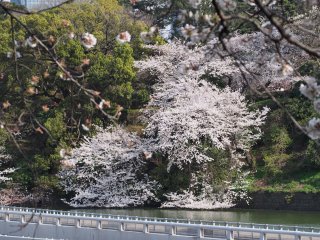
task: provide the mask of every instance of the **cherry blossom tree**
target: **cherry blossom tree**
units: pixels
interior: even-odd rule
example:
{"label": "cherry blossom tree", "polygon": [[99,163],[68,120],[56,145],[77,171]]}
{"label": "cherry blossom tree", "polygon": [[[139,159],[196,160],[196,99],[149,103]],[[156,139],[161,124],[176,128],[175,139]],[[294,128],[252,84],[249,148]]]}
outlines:
{"label": "cherry blossom tree", "polygon": [[[190,8],[181,10],[177,19],[181,27],[180,36],[185,39],[188,46],[193,47],[198,45],[205,44],[213,38],[218,38],[218,44],[212,45],[210,54],[205,57],[210,60],[213,54],[223,50],[220,54],[230,57],[241,73],[241,81],[245,89],[249,88],[258,94],[265,91],[269,96],[280,107],[285,109],[274,96],[275,91],[291,90],[293,85],[298,81],[305,81],[297,71],[306,60],[320,57],[318,49],[319,35],[318,27],[319,12],[316,1],[307,1],[307,5],[298,1],[256,0],[239,1],[235,0],[189,0]],[[298,129],[307,134],[313,139],[319,135],[318,119],[311,119],[308,127],[303,127],[286,111]],[[243,31],[250,33],[238,34]],[[171,0],[168,5],[175,2]],[[315,100],[315,105],[317,105],[317,97]]]}
{"label": "cherry blossom tree", "polygon": [[65,201],[72,206],[79,207],[118,207],[137,206],[142,205],[151,200],[153,201],[157,200],[154,193],[158,187],[156,182],[149,179],[148,175],[144,172],[145,164],[145,153],[147,150],[142,141],[136,134],[130,133],[120,127],[111,127],[105,130],[99,129],[97,135],[93,137],[87,137],[79,147],[73,150],[72,155],[64,161],[65,169],[60,172],[60,176],[62,180],[62,186],[67,193],[74,193],[74,196],[69,200]]}
{"label": "cherry blossom tree", "polygon": [[[220,149],[225,149],[230,148],[235,157],[236,155],[236,149],[246,151],[251,147],[255,140],[262,136],[259,128],[263,123],[266,116],[267,110],[251,112],[247,109],[247,104],[244,97],[237,91],[233,91],[229,88],[219,89],[201,78],[209,68],[211,74],[232,76],[236,69],[227,63],[223,66],[218,63],[215,67],[214,62],[205,63],[201,58],[198,51],[190,52],[182,45],[177,43],[169,46],[162,46],[158,48],[162,55],[143,62],[138,62],[137,65],[144,71],[157,74],[158,81],[154,86],[154,93],[148,108],[156,109],[154,114],[147,120],[148,124],[145,131],[146,135],[157,143],[158,151],[167,153],[170,160],[168,167],[170,170],[171,164],[175,164],[182,168],[185,163],[189,163],[195,160],[198,163],[210,161],[210,159],[198,149],[203,141],[208,141],[213,145]],[[179,74],[180,68],[191,68],[187,74]],[[193,66],[193,62],[200,65]]]}
{"label": "cherry blossom tree", "polygon": [[[172,88],[178,91],[175,95],[171,95],[171,102],[166,106],[161,108],[150,118],[146,131],[147,136],[153,138],[159,151],[168,154],[169,161],[168,170],[173,163],[182,168],[184,164],[195,161],[199,164],[203,162],[211,161],[201,149],[201,144],[203,140],[208,141],[214,146],[220,149],[230,149],[234,158],[239,158],[238,154],[239,150],[248,151],[254,142],[261,137],[261,132],[259,127],[263,124],[267,110],[260,112],[249,112],[244,98],[239,92],[233,92],[229,89],[220,90],[204,81],[197,82],[195,79],[180,79],[176,82],[169,82],[168,84],[176,84]],[[151,101],[150,106],[153,106]]]}
{"label": "cherry blossom tree", "polygon": [[[140,70],[142,75],[154,78],[156,82],[153,86],[153,94],[145,112],[145,121],[147,125],[145,129],[145,138],[153,153],[162,154],[168,161],[167,169],[169,173],[174,165],[181,170],[191,167],[190,186],[186,189],[181,189],[181,192],[171,192],[166,195],[168,200],[161,206],[166,207],[207,208],[231,207],[236,196],[235,191],[231,190],[233,182],[227,182],[219,186],[211,185],[216,177],[210,168],[210,164],[220,160],[232,171],[239,172],[246,154],[252,146],[262,135],[260,128],[265,120],[268,109],[249,111],[247,102],[241,93],[228,87],[219,88],[202,78],[209,72],[216,77],[226,77],[232,79],[237,76],[238,70],[233,64],[231,60],[224,61],[220,58],[216,58],[211,61],[206,61],[207,46],[203,48],[190,49],[178,42],[158,47],[151,47],[156,55],[144,61],[140,61],[135,64]],[[225,158],[215,159],[209,151],[214,148],[227,153]]]}
{"label": "cherry blossom tree", "polygon": [[21,190],[21,187],[19,186],[9,186],[11,187],[0,190],[0,204],[4,206],[16,205],[26,203],[24,202],[35,200],[32,196],[24,194]]}
{"label": "cherry blossom tree", "polygon": [[[11,159],[11,156],[7,153],[6,152],[5,148],[2,146],[0,146],[0,167],[3,168],[2,164],[3,165],[7,164]],[[6,182],[10,180],[12,179],[8,176],[8,174],[12,173],[16,170],[13,168],[5,168],[4,170],[0,171],[0,182]]]}
{"label": "cherry blossom tree", "polygon": [[[216,186],[213,180],[216,176],[210,169],[211,164],[219,160],[210,152],[213,148],[228,154],[220,160],[232,171],[239,172],[249,151],[253,145],[262,135],[260,128],[264,122],[268,109],[249,111],[249,103],[243,94],[250,91],[260,94],[267,94],[277,103],[281,105],[272,94],[289,89],[298,81],[306,82],[300,87],[301,93],[314,103],[315,110],[320,113],[320,89],[317,79],[310,77],[302,77],[296,72],[302,62],[312,57],[319,58],[318,39],[319,32],[314,31],[314,21],[320,11],[314,10],[303,16],[288,17],[283,14],[283,1],[265,0],[247,0],[243,1],[229,0],[191,0],[187,1],[171,0],[130,0],[136,17],[140,10],[151,14],[180,20],[179,34],[184,43],[176,42],[162,46],[149,46],[155,56],[135,64],[140,70],[140,76],[154,81],[152,98],[144,112],[146,126],[143,139],[118,127],[99,130],[95,137],[86,137],[82,144],[68,157],[63,161],[65,169],[60,172],[63,187],[68,194],[73,196],[65,201],[74,206],[121,207],[143,205],[149,200],[156,200],[155,194],[159,184],[148,178],[145,160],[159,154],[167,160],[167,170],[171,171],[175,166],[180,170],[190,169],[190,186],[177,192],[169,192],[164,207],[214,208],[231,206],[235,197],[233,189],[234,179]],[[41,70],[41,77],[32,74],[28,79],[20,81],[21,75],[18,70],[19,59],[23,57],[25,49],[39,53],[51,62],[51,65],[55,70],[51,77],[64,83],[59,89],[63,93],[65,89],[64,82],[70,86],[70,91],[99,111],[107,119],[115,123],[118,119],[123,108],[117,104],[114,111],[110,111],[111,105],[109,98],[93,85],[87,85],[86,76],[90,61],[84,54],[80,64],[69,65],[57,55],[55,48],[59,45],[54,36],[43,37],[36,31],[27,27],[14,13],[28,13],[0,1],[0,8],[10,17],[11,41],[12,49],[5,54],[12,62],[16,83],[24,92],[21,98],[26,110],[13,119],[18,123],[12,126],[4,116],[13,108],[7,96],[3,99],[0,114],[0,123],[15,141],[13,132],[22,127],[28,120],[36,133],[52,135],[46,124],[42,124],[30,109],[36,103],[35,96],[48,92],[38,80],[48,81],[49,73],[47,69]],[[79,43],[84,47],[84,53],[91,51],[93,56],[102,39],[101,35],[93,35],[93,31],[75,35],[71,30],[69,21],[63,20],[62,24],[65,28],[62,39],[73,42],[80,49]],[[70,116],[72,128],[78,130],[78,139],[90,132],[92,124],[91,119],[80,114],[78,120],[74,120],[73,110]],[[297,126],[315,140],[320,138],[320,120],[316,118],[311,119],[307,127],[303,128],[291,117]],[[114,39],[123,46],[131,40],[131,34],[124,29]],[[152,26],[149,32],[142,32],[140,38],[149,44],[158,31],[157,27]],[[15,24],[24,30],[23,44],[15,37]],[[46,113],[58,105],[54,100],[50,107],[46,104],[42,105],[38,112]],[[254,26],[244,34],[239,32],[238,22]],[[60,149],[61,158],[68,154],[65,149]],[[186,10],[176,12],[178,6],[186,6]],[[72,104],[75,111],[83,106],[78,104]],[[240,2],[246,11],[238,10]],[[205,5],[211,6],[204,11],[200,9]],[[7,180],[5,176],[0,175],[0,179]],[[155,19],[154,23],[159,23],[159,19]],[[63,119],[62,115],[54,118]],[[13,170],[6,170],[5,174]]]}

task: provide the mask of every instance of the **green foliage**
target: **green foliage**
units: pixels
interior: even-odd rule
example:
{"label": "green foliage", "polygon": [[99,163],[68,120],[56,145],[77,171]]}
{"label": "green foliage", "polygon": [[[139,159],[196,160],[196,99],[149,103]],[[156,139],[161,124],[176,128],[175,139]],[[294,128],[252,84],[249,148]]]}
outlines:
{"label": "green foliage", "polygon": [[160,183],[162,187],[158,193],[157,193],[160,200],[163,200],[163,195],[170,192],[179,192],[185,189],[187,189],[190,183],[190,173],[187,172],[189,171],[182,171],[173,166],[169,173],[167,170],[167,164],[164,160],[164,162],[158,162],[156,166],[150,172],[150,177],[151,177]]}
{"label": "green foliage", "polygon": [[34,157],[34,161],[32,167],[35,169],[33,170],[39,173],[43,173],[47,172],[50,168],[49,161],[42,156],[40,155],[35,155]]}
{"label": "green foliage", "polygon": [[152,38],[152,43],[156,45],[163,45],[167,43],[164,38],[157,34],[158,35],[154,36],[153,40]]}
{"label": "green foliage", "polygon": [[263,178],[255,176],[251,175],[248,179],[249,185],[248,190],[251,192],[261,191],[276,192],[286,192],[290,193],[299,192],[303,192],[310,193],[308,192],[316,193],[320,191],[320,172],[316,170],[310,170],[306,171],[305,169],[301,169],[297,172],[294,172],[281,178],[275,179],[271,182],[266,182]]}
{"label": "green foliage", "polygon": [[135,76],[135,72],[133,68],[134,59],[132,55],[133,55],[133,51],[130,45],[128,44],[117,44],[113,50],[113,54],[112,57],[108,55],[107,61],[105,67],[109,70],[109,74],[108,79],[109,83],[115,83],[120,84],[126,82],[130,82],[134,80]]}
{"label": "green foliage", "polygon": [[67,62],[72,66],[76,66],[80,65],[85,56],[84,50],[79,41],[75,40],[66,40],[63,45],[61,44],[56,48],[57,54],[60,58],[65,60],[65,62]]}
{"label": "green foliage", "polygon": [[288,17],[292,18],[292,17],[297,15],[299,11],[298,8],[299,8],[298,3],[298,1],[284,0],[282,0],[280,4],[281,4],[281,8],[282,12],[283,13],[285,17],[290,18]]}
{"label": "green foliage", "polygon": [[309,162],[316,167],[318,167],[320,170],[320,153],[319,144],[314,141],[309,141],[309,143],[306,152],[306,157]]}
{"label": "green foliage", "polygon": [[[271,191],[317,191],[320,189],[317,181],[309,180],[310,176],[306,177],[308,172],[312,172],[317,175],[319,158],[318,146],[312,141],[294,125],[285,112],[270,100],[261,99],[255,105],[257,108],[267,104],[271,109],[266,124],[263,129],[264,133],[262,140],[255,148],[253,152],[257,163],[257,172],[250,178],[251,186],[248,188],[252,191],[262,190]],[[306,124],[312,116],[318,116],[309,100],[301,96],[297,89],[300,84],[297,84],[294,90],[289,93],[278,95],[278,99],[292,115],[302,126]],[[305,71],[306,75],[310,73],[310,67],[307,67],[300,71]]]}
{"label": "green foliage", "polygon": [[227,87],[228,80],[227,82],[226,79],[226,78],[222,76],[216,76],[208,74],[207,74],[202,77],[202,78],[206,80],[214,85],[220,89],[222,89],[226,87]]}
{"label": "green foliage", "polygon": [[224,182],[229,180],[233,177],[234,171],[230,170],[232,164],[228,150],[225,150],[219,149],[215,147],[209,147],[204,145],[204,149],[206,149],[206,155],[207,155],[215,160],[213,161],[208,163],[207,176],[209,176],[212,184],[212,187],[218,187],[224,184]]}
{"label": "green foliage", "polygon": [[[19,82],[16,77],[14,58],[7,59],[7,52],[11,52],[13,47],[10,26],[10,19],[1,16],[0,21],[1,30],[0,35],[0,73],[4,73],[4,79],[0,79],[0,104],[9,100],[12,106],[4,111],[4,119],[10,123],[16,123],[19,118],[24,124],[20,129],[21,137],[18,141],[24,156],[19,153],[4,131],[0,128],[0,146],[5,146],[14,156],[13,165],[19,169],[13,174],[14,181],[30,189],[41,187],[45,189],[55,188],[57,184],[56,175],[60,168],[61,157],[59,153],[60,149],[70,149],[75,146],[84,135],[95,134],[92,125],[105,126],[109,124],[109,120],[100,113],[87,95],[62,72],[42,47],[31,48],[23,45],[17,49],[23,55],[18,60]],[[135,106],[139,107],[146,103],[149,96],[145,83],[136,83],[136,70],[133,66],[134,57],[139,57],[144,52],[139,34],[147,27],[143,22],[134,20],[129,16],[116,0],[98,0],[93,2],[67,4],[62,7],[53,9],[39,14],[21,15],[16,15],[46,46],[52,54],[56,55],[56,60],[75,76],[79,83],[89,89],[100,92],[100,96],[106,100],[111,100],[111,107],[105,107],[105,111],[112,114],[116,112],[116,108],[120,105],[128,110],[131,106],[134,97]],[[80,41],[82,34],[87,32],[92,33],[97,39],[97,44],[94,48],[89,50],[84,48]],[[14,36],[16,40],[23,41],[30,36],[20,24],[14,22]],[[120,44],[115,40],[117,35],[124,31],[128,31],[132,36],[130,44]],[[89,127],[92,132],[88,132],[83,129],[82,125]],[[74,34],[73,40],[69,36],[70,32]],[[31,81],[36,78],[37,84]],[[96,102],[101,100],[97,97]]]}
{"label": "green foliage", "polygon": [[133,94],[133,107],[140,107],[145,104],[149,102],[150,98],[150,96],[149,92],[145,89],[141,89],[139,90]]}
{"label": "green foliage", "polygon": [[59,139],[66,133],[66,128],[65,123],[63,118],[63,114],[61,112],[57,112],[54,117],[50,118],[48,118],[44,124],[44,125],[50,133],[53,138],[58,140]]}
{"label": "green foliage", "polygon": [[[259,108],[264,105],[269,106],[271,110],[264,128],[264,136],[253,152],[257,163],[257,172],[250,177],[250,191],[275,191],[294,192],[298,191],[307,192],[318,192],[320,188],[319,173],[319,147],[316,142],[311,140],[295,126],[284,110],[280,108],[270,99],[260,99],[255,103],[255,107]],[[301,126],[305,126],[312,117],[320,117],[314,110],[312,102],[302,96],[299,90],[300,82],[298,82],[290,92],[281,93],[276,96],[280,102],[286,109],[297,121]],[[301,76],[312,76],[318,78],[320,77],[319,65],[318,61],[311,60],[304,63],[299,69]]]}
{"label": "green foliage", "polygon": [[303,76],[312,76],[318,79],[320,78],[320,64],[319,60],[310,60],[305,62],[300,66],[299,71],[299,73]]}
{"label": "green foliage", "polygon": [[88,74],[88,81],[94,89],[105,89],[103,93],[104,97],[111,100],[116,103],[126,108],[130,108],[132,101],[132,97],[135,90],[133,84],[135,80],[136,74],[134,69],[134,65],[133,50],[129,44],[116,44],[111,54],[106,55],[102,53],[90,56],[93,62],[93,66],[89,69]]}
{"label": "green foliage", "polygon": [[123,83],[110,88],[110,96],[111,100],[116,101],[121,105],[125,107],[130,107],[131,105],[132,95],[134,91],[134,90],[130,82],[125,82],[127,83]]}
{"label": "green foliage", "polygon": [[[208,183],[212,186],[213,190],[218,192],[226,188],[226,182],[233,182],[237,179],[237,171],[232,169],[233,162],[231,160],[229,151],[212,147],[208,144],[204,142],[202,149],[203,152],[215,160],[204,165],[195,164],[187,164],[183,170],[178,168],[174,164],[171,168],[169,172],[167,168],[168,164],[165,156],[160,155],[153,158],[155,159],[149,166],[150,170],[149,173],[151,177],[159,182],[162,187],[158,194],[160,199],[163,199],[163,195],[173,192],[181,193],[184,190],[191,190],[195,195],[199,195],[203,189],[202,182]],[[192,176],[195,174],[197,178],[197,184],[191,184]]]}
{"label": "green foliage", "polygon": [[40,186],[43,190],[49,191],[56,190],[58,188],[59,184],[59,180],[57,176],[51,175],[49,176],[42,176],[38,178],[36,182],[36,186]]}

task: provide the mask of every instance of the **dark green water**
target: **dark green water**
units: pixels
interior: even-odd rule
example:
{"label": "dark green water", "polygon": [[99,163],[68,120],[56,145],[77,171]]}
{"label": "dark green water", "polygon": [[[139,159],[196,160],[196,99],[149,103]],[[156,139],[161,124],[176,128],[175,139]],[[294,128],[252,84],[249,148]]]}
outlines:
{"label": "dark green water", "polygon": [[82,211],[117,215],[143,216],[146,217],[172,218],[200,220],[225,221],[236,222],[259,223],[272,224],[295,225],[311,226],[320,227],[320,212],[312,212],[290,211],[259,210],[234,210],[212,211],[184,210],[151,209],[136,209],[133,208],[129,209],[90,209],[82,210],[76,210],[80,212]]}

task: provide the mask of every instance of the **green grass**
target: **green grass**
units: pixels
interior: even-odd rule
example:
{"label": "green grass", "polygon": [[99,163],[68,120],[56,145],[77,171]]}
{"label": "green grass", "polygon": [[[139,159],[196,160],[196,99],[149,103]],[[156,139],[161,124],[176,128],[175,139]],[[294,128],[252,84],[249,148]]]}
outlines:
{"label": "green grass", "polygon": [[310,171],[306,170],[290,174],[290,176],[285,176],[269,178],[264,177],[263,169],[259,169],[256,173],[248,177],[249,184],[248,188],[249,192],[263,191],[274,192],[298,192],[315,193],[320,192],[320,170],[314,170]]}

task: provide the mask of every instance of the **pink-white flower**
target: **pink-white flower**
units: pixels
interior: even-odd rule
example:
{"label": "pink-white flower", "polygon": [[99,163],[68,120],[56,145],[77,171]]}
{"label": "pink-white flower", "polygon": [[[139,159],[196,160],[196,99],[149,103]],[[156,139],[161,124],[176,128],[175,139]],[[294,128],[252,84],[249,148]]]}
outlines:
{"label": "pink-white flower", "polygon": [[300,88],[300,92],[305,96],[311,100],[312,100],[318,96],[320,95],[320,87],[317,83],[316,79],[312,77],[309,77],[304,80],[307,84],[308,85],[302,84],[301,84]]}
{"label": "pink-white flower", "polygon": [[320,137],[320,119],[314,118],[312,118],[309,122],[307,127],[306,128],[307,133],[310,138],[314,140],[319,139]]}
{"label": "pink-white flower", "polygon": [[319,98],[315,100],[314,99],[313,105],[314,103],[314,109],[318,112],[320,113],[320,99]]}
{"label": "pink-white flower", "polygon": [[186,24],[184,28],[183,26],[181,29],[181,32],[184,38],[192,38],[198,35],[197,30],[193,25]]}
{"label": "pink-white flower", "polygon": [[140,38],[142,39],[144,43],[151,43],[152,41],[152,36],[153,38],[152,34],[151,34],[148,32],[141,32],[140,34]]}
{"label": "pink-white flower", "polygon": [[188,0],[189,4],[194,8],[196,8],[201,4],[201,0]]}
{"label": "pink-white flower", "polygon": [[64,158],[66,154],[66,150],[65,149],[61,149],[59,152],[60,157],[63,158]]}
{"label": "pink-white flower", "polygon": [[152,26],[149,31],[150,32],[141,32],[140,34],[140,38],[146,43],[151,43],[152,41],[152,39],[156,34],[158,30],[157,27],[153,26]]}
{"label": "pink-white flower", "polygon": [[117,41],[123,44],[124,43],[130,42],[131,40],[131,36],[129,32],[127,31],[123,32],[122,32],[119,34],[118,35],[116,38]]}
{"label": "pink-white flower", "polygon": [[293,67],[289,64],[283,64],[282,67],[282,74],[283,76],[287,76],[292,75],[294,71]]}
{"label": "pink-white flower", "polygon": [[22,56],[20,52],[16,51],[16,58],[21,58]]}
{"label": "pink-white flower", "polygon": [[148,159],[152,158],[152,154],[153,156],[152,152],[145,151],[143,152],[145,159]]}
{"label": "pink-white flower", "polygon": [[68,35],[69,39],[74,39],[75,35],[73,32],[70,32]]}
{"label": "pink-white flower", "polygon": [[81,38],[81,42],[84,47],[88,49],[92,48],[97,44],[97,40],[95,36],[92,34],[88,33],[84,33]]}
{"label": "pink-white flower", "polygon": [[99,104],[99,106],[98,104],[99,109],[103,109],[106,103],[107,102],[103,99],[102,99]]}
{"label": "pink-white flower", "polygon": [[130,2],[132,5],[136,5],[140,0],[130,0]]}
{"label": "pink-white flower", "polygon": [[76,165],[76,161],[68,159],[65,159],[61,161],[61,165],[63,169],[70,169],[75,167]]}
{"label": "pink-white flower", "polygon": [[218,3],[221,8],[226,11],[232,11],[236,9],[237,5],[235,1],[233,0],[218,0]]}
{"label": "pink-white flower", "polygon": [[81,126],[83,130],[88,132],[89,131],[91,130],[84,124],[81,124]]}
{"label": "pink-white flower", "polygon": [[[9,58],[9,59],[13,57],[14,55],[13,54],[15,53],[11,52],[7,52],[7,58]],[[21,53],[18,51],[14,52],[16,53],[16,57],[17,59],[22,57]]]}
{"label": "pink-white flower", "polygon": [[23,47],[24,41],[15,41],[17,40],[14,41],[16,48],[18,48]]}
{"label": "pink-white flower", "polygon": [[32,48],[35,48],[37,45],[37,40],[33,37],[31,36],[27,38],[25,44],[26,42],[26,45]]}

